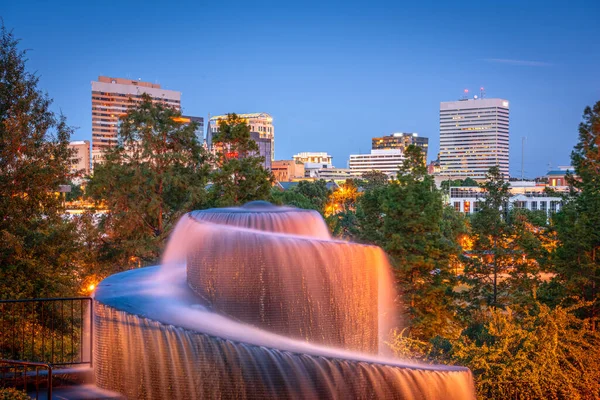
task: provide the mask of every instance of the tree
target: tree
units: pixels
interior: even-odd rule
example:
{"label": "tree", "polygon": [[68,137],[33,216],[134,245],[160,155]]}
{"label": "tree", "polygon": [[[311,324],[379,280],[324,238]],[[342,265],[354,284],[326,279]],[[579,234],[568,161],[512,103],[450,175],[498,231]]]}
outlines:
{"label": "tree", "polygon": [[553,309],[539,303],[529,311],[509,308],[505,310],[487,308],[478,316],[479,329],[467,331],[453,344],[445,357],[446,361],[469,367],[475,376],[478,398],[495,399],[518,398],[529,399],[596,399],[600,397],[600,368],[598,361],[600,354],[600,335],[592,330],[591,320],[582,321],[577,319],[574,313],[581,304],[569,308],[557,307]]}
{"label": "tree", "polygon": [[70,180],[71,152],[68,147],[71,130],[63,116],[56,116],[50,109],[51,99],[38,88],[38,78],[26,70],[25,52],[18,50],[18,41],[3,25],[0,29],[0,298],[46,297],[72,294],[78,282],[76,270],[76,258],[78,245],[75,225],[63,217],[62,201],[57,192],[59,185],[66,184]]}
{"label": "tree", "polygon": [[227,119],[219,120],[219,130],[213,137],[213,145],[216,149],[216,168],[211,175],[211,183],[210,192],[212,204],[216,206],[225,206],[240,205],[252,200],[267,200],[270,195],[271,186],[274,179],[271,173],[262,166],[264,158],[258,155],[258,146],[250,134],[250,128],[246,122],[235,114],[228,114]]}
{"label": "tree", "polygon": [[410,335],[416,338],[428,340],[438,335],[455,336],[457,332],[455,323],[454,296],[453,290],[456,279],[451,266],[451,256],[460,248],[454,245],[453,235],[445,236],[440,223],[443,216],[444,208],[441,192],[436,189],[433,179],[427,172],[423,162],[423,155],[420,148],[413,146],[408,146],[405,152],[406,159],[399,170],[398,179],[390,184],[383,195],[382,204],[383,221],[382,234],[382,242],[394,265],[400,291],[403,296],[406,315],[410,324]]}
{"label": "tree", "polygon": [[362,187],[365,191],[373,189],[377,187],[386,186],[389,182],[389,176],[381,171],[370,171],[363,174],[361,178],[358,182],[358,186]]}
{"label": "tree", "polygon": [[325,206],[331,191],[327,187],[325,180],[319,180],[317,181],[300,181],[296,186],[284,191],[274,188],[272,189],[271,200],[274,204],[295,206],[296,207],[306,209],[312,209],[317,211],[324,215],[325,210]]}
{"label": "tree", "polygon": [[353,239],[357,240],[364,243],[372,244],[384,247],[384,235],[383,228],[385,219],[385,215],[383,211],[383,200],[386,198],[389,185],[377,186],[366,189],[364,193],[358,198],[356,210],[356,219],[353,234]]}
{"label": "tree", "polygon": [[108,209],[99,223],[104,238],[100,250],[100,257],[124,268],[128,265],[136,265],[157,260],[166,239],[181,215],[194,209],[206,207],[208,201],[205,189],[209,171],[208,156],[195,136],[196,123],[184,124],[177,122],[182,113],[175,109],[160,103],[154,103],[149,95],[144,95],[139,105],[122,117],[118,137],[118,144],[105,152],[105,162],[95,166],[94,174],[87,187],[90,196]]}
{"label": "tree", "polygon": [[600,101],[593,106],[585,108],[582,121],[579,126],[579,140],[570,156],[576,173],[567,177],[572,189],[561,210],[553,218],[559,242],[555,259],[557,276],[555,280],[564,299],[575,296],[588,301],[588,306],[582,309],[585,316],[597,319],[600,308],[600,232],[598,228],[600,224]]}
{"label": "tree", "polygon": [[499,286],[504,289],[507,283],[503,280],[499,281],[500,274],[506,273],[512,262],[512,255],[509,249],[509,245],[511,234],[506,218],[510,194],[508,182],[505,180],[497,166],[489,169],[486,175],[486,181],[480,185],[484,190],[485,196],[484,201],[479,201],[479,212],[474,215],[471,222],[473,242],[473,248],[465,266],[463,280],[470,288],[468,295],[472,304],[480,307],[484,301],[486,305],[497,306]]}

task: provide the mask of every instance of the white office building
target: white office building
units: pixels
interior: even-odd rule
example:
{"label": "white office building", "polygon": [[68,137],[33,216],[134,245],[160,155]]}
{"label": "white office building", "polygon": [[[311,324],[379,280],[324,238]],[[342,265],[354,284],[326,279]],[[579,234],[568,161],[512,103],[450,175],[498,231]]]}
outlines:
{"label": "white office building", "polygon": [[404,154],[402,150],[398,149],[378,149],[372,150],[370,154],[360,154],[350,155],[349,163],[349,167],[352,172],[362,174],[366,172],[379,171],[387,174],[390,176],[396,176],[400,167],[404,160]]}
{"label": "white office building", "polygon": [[498,166],[507,180],[509,176],[509,101],[501,99],[476,98],[440,103],[440,175],[448,179],[463,179],[469,177],[475,179],[484,179],[487,171],[493,166]]}
{"label": "white office building", "polygon": [[[508,207],[513,208],[521,208],[535,211],[539,210],[544,211],[549,215],[559,211],[562,205],[562,198],[557,195],[547,194],[545,190],[547,185],[539,185],[534,182],[519,182],[510,182],[510,195]],[[485,200],[486,193],[481,187],[451,187],[447,201],[457,211],[467,214],[473,214],[479,211],[481,202]],[[560,187],[554,186],[553,189],[559,192],[565,192],[569,190],[567,186]]]}

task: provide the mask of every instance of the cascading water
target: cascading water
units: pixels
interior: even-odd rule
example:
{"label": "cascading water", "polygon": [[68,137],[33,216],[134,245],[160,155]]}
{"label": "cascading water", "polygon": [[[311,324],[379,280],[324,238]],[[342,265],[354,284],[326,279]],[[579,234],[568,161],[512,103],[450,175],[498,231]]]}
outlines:
{"label": "cascading water", "polygon": [[253,202],[239,208],[193,211],[182,218],[169,241],[162,266],[130,271],[109,277],[98,286],[95,297],[94,351],[96,379],[98,386],[120,392],[130,398],[278,398],[474,399],[472,375],[467,368],[411,364],[377,356],[394,317],[392,283],[386,256],[379,248],[332,240],[322,218],[317,212],[273,206],[263,202]]}

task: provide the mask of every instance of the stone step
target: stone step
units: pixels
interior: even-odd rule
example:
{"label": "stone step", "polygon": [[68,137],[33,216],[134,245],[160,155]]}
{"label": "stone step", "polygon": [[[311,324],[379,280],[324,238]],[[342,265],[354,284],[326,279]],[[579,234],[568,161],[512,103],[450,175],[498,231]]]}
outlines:
{"label": "stone step", "polygon": [[[118,393],[99,388],[91,383],[71,386],[55,387],[52,394],[52,400],[123,400],[126,398]],[[45,390],[40,390],[37,394],[37,400],[48,400],[47,391]],[[32,399],[36,399],[36,392],[29,392],[28,394]]]}

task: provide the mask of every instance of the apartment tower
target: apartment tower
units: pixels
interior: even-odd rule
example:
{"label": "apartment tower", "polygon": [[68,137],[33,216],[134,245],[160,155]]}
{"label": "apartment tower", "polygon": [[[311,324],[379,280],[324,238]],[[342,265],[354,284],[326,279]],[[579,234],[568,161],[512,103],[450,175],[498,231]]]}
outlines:
{"label": "apartment tower", "polygon": [[145,93],[151,96],[154,102],[159,102],[180,110],[181,106],[181,92],[163,89],[157,84],[136,80],[99,76],[97,81],[92,81],[92,153],[93,163],[103,161],[102,152],[107,149],[116,145],[119,120],[120,116],[126,114],[128,110],[136,106],[141,100],[141,96]]}
{"label": "apartment tower", "polygon": [[440,103],[440,175],[449,179],[463,179],[469,177],[480,180],[485,178],[486,173],[490,167],[498,166],[507,180],[509,176],[509,101],[502,99],[475,98]]}

